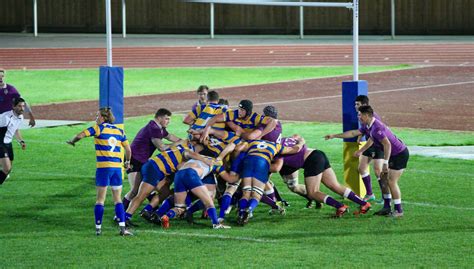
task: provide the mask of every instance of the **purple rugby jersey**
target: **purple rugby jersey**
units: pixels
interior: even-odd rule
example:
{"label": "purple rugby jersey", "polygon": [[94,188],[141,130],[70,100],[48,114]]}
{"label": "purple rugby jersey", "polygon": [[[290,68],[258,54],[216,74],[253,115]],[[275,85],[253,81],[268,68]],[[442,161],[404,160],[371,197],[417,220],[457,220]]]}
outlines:
{"label": "purple rugby jersey", "polygon": [[[277,125],[275,127],[272,131],[261,138],[261,140],[264,140],[277,143],[282,143],[278,140],[281,140],[282,126],[280,122],[281,121],[277,121]],[[260,124],[257,129],[263,131],[266,125]]]}
{"label": "purple rugby jersey", "polygon": [[13,99],[19,98],[20,96],[19,92],[18,92],[14,86],[8,84],[7,83],[5,88],[0,89],[0,113],[5,113],[3,112],[9,111],[13,109]]}
{"label": "purple rugby jersey", "polygon": [[[304,157],[305,153],[308,149],[306,145],[303,145],[302,149],[297,153],[296,154],[286,155],[280,155],[276,158],[283,158],[284,164],[284,165],[289,166],[295,168],[302,168],[304,165],[305,160]],[[281,139],[281,144],[286,147],[291,147],[297,144],[298,142],[294,139],[290,137],[285,137]]]}
{"label": "purple rugby jersey", "polygon": [[152,155],[156,148],[152,142],[152,138],[156,138],[161,139],[166,138],[169,134],[166,129],[161,127],[152,119],[147,125],[140,130],[134,139],[131,145],[132,153],[132,157],[136,160],[145,163]]}
{"label": "purple rugby jersey", "polygon": [[373,141],[375,146],[383,150],[383,146],[381,142],[383,138],[387,137],[391,145],[391,156],[395,156],[397,155],[406,149],[406,145],[395,136],[386,125],[379,120],[375,119],[375,120],[371,127],[363,126],[359,129],[360,132],[367,135],[371,137]]}

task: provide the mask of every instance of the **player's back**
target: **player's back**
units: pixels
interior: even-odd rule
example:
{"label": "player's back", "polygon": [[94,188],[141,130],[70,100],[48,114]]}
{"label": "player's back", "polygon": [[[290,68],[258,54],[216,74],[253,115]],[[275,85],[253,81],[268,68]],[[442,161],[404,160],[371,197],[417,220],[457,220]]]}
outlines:
{"label": "player's back", "polygon": [[[210,104],[198,106],[191,112],[194,116],[196,119],[193,125],[192,124],[192,129],[199,130],[199,129],[203,129],[206,125],[207,122],[213,117],[220,114],[224,113],[228,110],[227,109],[224,105],[209,103]],[[212,127],[220,130],[224,130],[225,126],[225,123],[217,123],[212,126]]]}
{"label": "player's back", "polygon": [[129,143],[123,130],[112,124],[107,123],[103,123],[99,125],[96,125],[87,129],[86,135],[94,136],[95,149],[96,151],[97,168],[122,168],[122,156],[123,158],[122,148],[125,143]]}

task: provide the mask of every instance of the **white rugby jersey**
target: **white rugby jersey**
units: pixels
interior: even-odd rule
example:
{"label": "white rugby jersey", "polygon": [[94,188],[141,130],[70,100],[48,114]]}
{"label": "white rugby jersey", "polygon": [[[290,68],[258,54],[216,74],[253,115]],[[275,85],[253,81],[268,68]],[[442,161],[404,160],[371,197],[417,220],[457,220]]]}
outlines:
{"label": "white rugby jersey", "polygon": [[18,116],[14,114],[13,110],[11,110],[0,114],[0,129],[5,128],[7,129],[5,130],[0,130],[0,135],[4,135],[0,139],[3,139],[3,144],[7,144],[11,143],[14,135],[16,131],[19,127],[23,120],[23,115]]}

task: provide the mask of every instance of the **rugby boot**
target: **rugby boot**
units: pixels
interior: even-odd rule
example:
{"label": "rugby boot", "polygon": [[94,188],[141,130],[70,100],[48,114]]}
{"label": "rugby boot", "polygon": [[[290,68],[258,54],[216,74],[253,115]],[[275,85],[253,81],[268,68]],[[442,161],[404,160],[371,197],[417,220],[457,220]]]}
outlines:
{"label": "rugby boot", "polygon": [[141,217],[150,222],[151,222],[152,216],[153,213],[151,211],[143,210],[140,214]]}
{"label": "rugby boot", "polygon": [[361,206],[359,210],[353,213],[356,215],[361,214],[366,214],[371,208],[371,204],[369,202],[365,202],[367,203],[363,206]]}
{"label": "rugby boot", "polygon": [[211,228],[216,229],[229,229],[232,227],[224,225],[220,223],[218,224],[213,224],[213,227]]}
{"label": "rugby boot", "polygon": [[161,224],[162,228],[166,229],[170,228],[170,226],[169,217],[167,215],[163,215],[165,216],[161,217]]}
{"label": "rugby boot", "polygon": [[381,209],[380,210],[375,212],[374,215],[383,216],[389,216],[391,213],[391,209],[387,207],[385,207]]}
{"label": "rugby boot", "polygon": [[404,213],[402,212],[395,211],[391,212],[390,216],[394,218],[399,218],[403,217]]}
{"label": "rugby boot", "polygon": [[340,218],[341,217],[349,211],[348,206],[346,205],[344,205],[340,207],[336,210],[336,213],[334,217],[336,218]]}
{"label": "rugby boot", "polygon": [[119,235],[124,236],[133,236],[133,232],[132,234],[126,227],[120,227],[120,230]]}

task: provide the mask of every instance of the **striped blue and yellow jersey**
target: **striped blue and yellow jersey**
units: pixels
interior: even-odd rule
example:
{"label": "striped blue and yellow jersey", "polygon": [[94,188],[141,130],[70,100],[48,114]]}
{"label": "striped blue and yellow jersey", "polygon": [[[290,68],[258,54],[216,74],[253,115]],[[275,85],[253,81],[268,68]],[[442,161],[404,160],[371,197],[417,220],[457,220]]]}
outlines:
{"label": "striped blue and yellow jersey", "polygon": [[129,144],[124,131],[112,124],[107,123],[103,123],[97,126],[97,124],[83,131],[87,137],[94,136],[94,140],[96,153],[96,168],[121,168],[123,156],[122,147]]}
{"label": "striped blue and yellow jersey", "polygon": [[[223,105],[210,103],[205,105],[196,106],[189,114],[191,116],[195,119],[195,121],[191,128],[196,130],[203,129],[208,121],[213,117],[220,114],[225,113],[228,109]],[[220,130],[224,130],[225,126],[225,122],[220,123],[215,123],[212,127]]]}
{"label": "striped blue and yellow jersey", "polygon": [[268,163],[270,165],[272,160],[277,154],[281,154],[285,147],[280,144],[274,143],[276,142],[271,142],[264,140],[250,140],[252,141],[248,141],[248,147],[247,151],[248,155],[253,156],[258,156],[264,158]]}
{"label": "striped blue and yellow jersey", "polygon": [[246,117],[242,119],[238,117],[238,110],[231,110],[233,111],[228,111],[224,114],[225,116],[225,122],[227,122],[231,121],[238,125],[240,127],[245,130],[253,130],[257,128],[260,124],[268,124],[268,123],[271,119],[270,117],[264,116],[254,112],[248,117]]}
{"label": "striped blue and yellow jersey", "polygon": [[214,153],[214,157],[217,157],[224,149],[228,144],[233,143],[237,145],[238,144],[243,140],[233,132],[223,131],[224,135],[223,139],[220,139],[216,137],[212,136],[209,137],[209,141],[205,147]]}
{"label": "striped blue and yellow jersey", "polygon": [[194,147],[189,144],[180,145],[174,146],[167,150],[149,159],[156,163],[161,172],[167,176],[177,171],[177,166],[185,160],[184,154],[186,150],[194,151]]}

